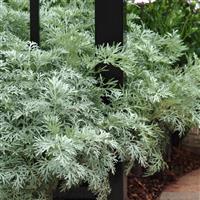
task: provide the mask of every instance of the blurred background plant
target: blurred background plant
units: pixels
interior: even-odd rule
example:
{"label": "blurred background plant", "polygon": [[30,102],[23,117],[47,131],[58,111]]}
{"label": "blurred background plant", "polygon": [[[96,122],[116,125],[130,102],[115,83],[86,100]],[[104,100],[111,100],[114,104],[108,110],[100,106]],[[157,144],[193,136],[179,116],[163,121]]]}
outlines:
{"label": "blurred background plant", "polygon": [[172,33],[175,29],[181,37],[189,48],[187,52],[191,53],[195,52],[200,57],[200,28],[199,30],[200,24],[200,0],[155,0],[157,1],[140,0],[132,1],[128,1],[128,12],[136,14],[140,18],[135,18],[135,22],[139,24],[144,24],[146,28],[148,28],[162,35],[164,35],[169,32]]}

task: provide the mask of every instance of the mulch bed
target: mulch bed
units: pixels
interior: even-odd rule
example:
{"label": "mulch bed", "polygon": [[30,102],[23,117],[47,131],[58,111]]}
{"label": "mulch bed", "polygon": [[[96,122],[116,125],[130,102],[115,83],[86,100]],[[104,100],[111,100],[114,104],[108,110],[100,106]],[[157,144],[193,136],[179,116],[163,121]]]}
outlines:
{"label": "mulch bed", "polygon": [[130,200],[156,200],[160,195],[165,188],[167,186],[171,183],[177,180],[177,178],[199,168],[200,168],[200,156],[196,154],[192,153],[185,149],[182,149],[174,148],[172,152],[171,162],[170,160],[168,163],[169,168],[160,173],[153,175],[155,176],[148,177],[144,177],[137,172],[133,169],[129,176],[128,177],[128,196]]}

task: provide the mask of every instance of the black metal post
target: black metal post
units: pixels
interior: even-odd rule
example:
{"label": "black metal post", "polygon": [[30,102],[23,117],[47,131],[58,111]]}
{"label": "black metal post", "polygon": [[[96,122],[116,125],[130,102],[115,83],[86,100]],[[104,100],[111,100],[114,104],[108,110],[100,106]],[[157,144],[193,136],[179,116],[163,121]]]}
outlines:
{"label": "black metal post", "polygon": [[[125,19],[124,10],[124,0],[96,0],[95,3],[95,43],[97,46],[104,45],[104,46],[118,44],[123,45],[124,39],[124,23]],[[122,70],[115,66],[109,65],[107,65],[107,69],[105,70],[100,73],[103,78],[104,78],[105,82],[111,79],[117,81],[117,87],[119,87],[123,85],[124,78]],[[97,71],[98,70],[106,65],[102,63],[101,63],[96,66]]]}
{"label": "black metal post", "polygon": [[[97,46],[102,45],[111,45],[118,44],[123,45],[124,41],[124,24],[125,20],[124,7],[124,0],[96,0],[95,3],[95,43]],[[108,200],[127,200],[127,181],[125,176],[123,172],[123,163],[118,163],[116,167],[116,174],[110,176],[110,184],[112,190]],[[107,70],[100,73],[106,82],[108,79],[113,79],[117,81],[117,87],[122,87],[124,80],[124,75],[123,71],[116,66],[106,65]],[[105,63],[100,63],[97,67],[96,67],[98,71],[100,67],[105,67]],[[105,97],[103,100],[107,103],[110,101]]]}
{"label": "black metal post", "polygon": [[40,22],[39,11],[40,7],[39,4],[39,0],[30,0],[30,41],[35,42],[39,45],[40,43]]}
{"label": "black metal post", "polygon": [[125,174],[124,173],[123,167],[123,163],[118,163],[116,166],[116,171],[115,175],[111,175],[110,178],[111,193],[108,199],[111,200],[126,200],[128,199],[127,194],[128,196],[127,187],[127,178]]}
{"label": "black metal post", "polygon": [[118,43],[119,43],[123,44],[124,32],[124,0],[96,0],[95,3],[95,42],[97,46],[100,45],[107,44],[112,45]]}

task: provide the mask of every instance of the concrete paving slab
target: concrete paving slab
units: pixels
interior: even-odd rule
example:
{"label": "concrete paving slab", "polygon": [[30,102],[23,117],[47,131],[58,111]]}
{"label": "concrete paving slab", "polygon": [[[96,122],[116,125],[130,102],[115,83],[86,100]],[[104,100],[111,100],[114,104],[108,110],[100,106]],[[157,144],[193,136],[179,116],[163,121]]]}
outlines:
{"label": "concrete paving slab", "polygon": [[164,190],[159,199],[160,200],[200,200],[200,169],[198,170],[196,170],[180,178],[174,183],[170,185]]}

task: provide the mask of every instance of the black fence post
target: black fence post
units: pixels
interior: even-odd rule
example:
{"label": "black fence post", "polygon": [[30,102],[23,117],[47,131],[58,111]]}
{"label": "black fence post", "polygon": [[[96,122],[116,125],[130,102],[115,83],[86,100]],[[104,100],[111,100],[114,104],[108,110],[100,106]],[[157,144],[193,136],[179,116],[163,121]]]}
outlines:
{"label": "black fence post", "polygon": [[[103,46],[118,44],[123,45],[124,41],[124,23],[125,19],[124,8],[124,0],[96,0],[95,3],[95,44],[96,44],[98,48],[100,45],[105,45]],[[111,65],[107,65],[107,70],[100,73],[105,80],[113,79],[116,80],[118,84],[116,85],[119,87],[123,85],[124,78],[123,73],[123,71],[116,67]],[[97,66],[97,70],[102,67],[105,67],[103,63],[101,63]]]}
{"label": "black fence post", "polygon": [[39,4],[39,0],[30,0],[30,41],[35,42],[39,45],[40,45],[40,14],[39,10],[40,8]]}
{"label": "black fence post", "polygon": [[97,46],[105,44],[113,45],[114,44],[119,43],[123,46],[124,38],[124,0],[96,0],[95,3],[95,42]]}
{"label": "black fence post", "polygon": [[[96,0],[95,3],[95,43],[97,47],[101,45],[111,45],[118,44],[123,45],[124,41],[124,29],[125,25],[124,0]],[[112,174],[110,177],[110,184],[112,190],[108,200],[127,200],[127,182],[126,177],[123,172],[123,164],[119,162],[116,167],[116,172],[114,176]],[[118,82],[117,87],[122,87],[124,80],[124,75],[123,71],[116,66],[106,65],[106,71],[100,73],[106,82],[108,79],[113,79]],[[97,65],[97,70],[102,67],[105,67],[105,64],[101,63]],[[104,101],[109,103],[109,99],[108,101],[105,97]]]}

